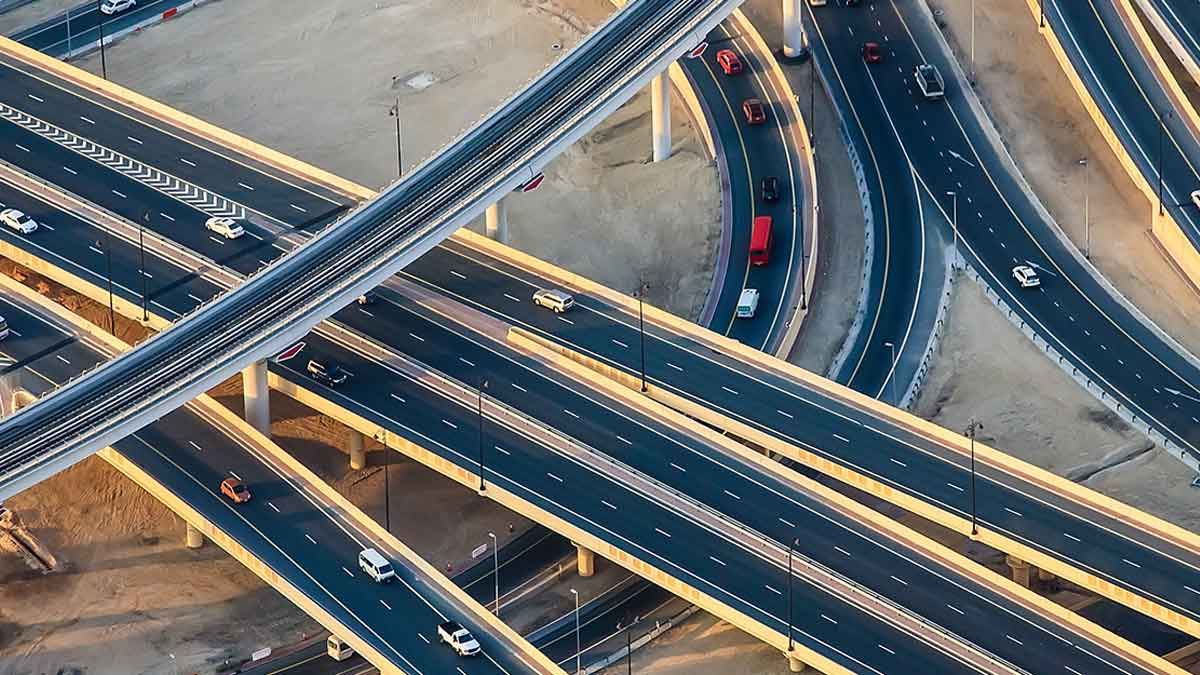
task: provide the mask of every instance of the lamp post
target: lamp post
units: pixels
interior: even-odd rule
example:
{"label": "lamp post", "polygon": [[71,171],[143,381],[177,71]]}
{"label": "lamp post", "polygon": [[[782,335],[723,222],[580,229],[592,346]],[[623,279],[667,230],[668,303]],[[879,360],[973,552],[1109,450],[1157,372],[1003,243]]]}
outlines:
{"label": "lamp post", "polygon": [[970,438],[970,466],[971,474],[970,491],[972,531],[972,536],[977,535],[976,494],[975,448],[974,450],[976,434],[978,430],[983,428],[983,424],[972,417],[964,433]]}
{"label": "lamp post", "polygon": [[66,13],[66,21],[67,39],[68,49],[67,54],[64,60],[69,59],[72,51],[72,37],[70,21],[71,17],[71,11],[69,7]]}
{"label": "lamp post", "polygon": [[104,249],[106,261],[106,275],[108,291],[110,327],[110,333],[116,335],[115,326],[115,317],[113,291],[111,255],[111,232],[105,228],[105,238]]}
{"label": "lamp post", "polygon": [[641,363],[641,392],[647,392],[646,375],[645,340],[643,302],[645,293],[649,287],[643,280],[639,279],[639,289],[637,294],[639,313],[639,329],[640,341]]}
{"label": "lamp post", "polygon": [[488,386],[488,381],[481,377],[477,389],[478,436],[479,479],[480,483],[479,491],[483,493],[486,489],[484,474],[484,456],[483,401],[484,391]]}
{"label": "lamp post", "polygon": [[898,392],[897,394],[896,383],[897,357],[895,345],[892,341],[887,341],[883,343],[884,347],[889,349],[891,354],[891,370],[889,376],[891,386],[893,403],[894,407],[899,407]]}
{"label": "lamp post", "polygon": [[494,612],[495,616],[499,617],[500,602],[498,568],[498,547],[496,535],[489,531],[488,535],[491,540],[493,552],[494,568],[494,587],[495,607]]}
{"label": "lamp post", "polygon": [[385,529],[390,535],[390,477],[390,453],[387,442],[387,430],[382,428],[376,438],[382,442],[383,449],[385,460],[384,465],[385,495]]}
{"label": "lamp post", "polygon": [[402,152],[402,124],[399,112],[400,111],[399,98],[397,98],[394,105],[389,108],[389,116],[394,117],[396,126],[396,141],[397,163],[397,173],[398,177],[402,176],[403,171]]}
{"label": "lamp post", "polygon": [[952,197],[952,218],[953,242],[953,249],[955,257],[955,265],[957,265],[957,260],[959,256],[959,237],[957,219],[957,191],[947,191],[946,194]]}
{"label": "lamp post", "polygon": [[[1164,215],[1163,191],[1164,189],[1163,168],[1164,148],[1165,124],[1163,114],[1159,110],[1158,115],[1159,124],[1158,147],[1158,212],[1160,216]],[[1173,111],[1168,110],[1166,114],[1167,121],[1173,117]]]}
{"label": "lamp post", "polygon": [[974,85],[976,78],[976,38],[976,4],[975,0],[971,0],[971,18],[970,41],[970,75],[969,82]]}
{"label": "lamp post", "polygon": [[1088,158],[1085,157],[1077,161],[1077,164],[1083,166],[1085,174],[1084,207],[1085,235],[1085,245],[1084,250],[1085,258],[1090,260],[1090,166]]}
{"label": "lamp post", "polygon": [[102,0],[97,0],[96,5],[97,11],[99,15],[98,29],[99,33],[99,41],[102,69],[102,77],[107,80],[107,78],[104,33],[105,15],[101,10],[101,4]]}
{"label": "lamp post", "polygon": [[627,652],[627,675],[632,675],[632,640],[631,636],[632,630],[637,621],[636,616],[626,627],[625,634],[626,632]]}
{"label": "lamp post", "polygon": [[1045,15],[1044,6],[1045,0],[1039,0],[1039,12],[1040,16],[1039,21],[1039,27],[1044,29],[1045,25]]}
{"label": "lamp post", "polygon": [[139,225],[139,254],[140,256],[139,271],[142,281],[142,291],[143,323],[148,322],[148,277],[145,270],[144,241],[144,232],[145,226],[148,226],[150,221],[150,214],[148,211],[143,214],[143,218]]}
{"label": "lamp post", "polygon": [[789,656],[793,650],[794,645],[792,628],[793,624],[793,601],[792,594],[793,560],[793,551],[799,544],[798,537],[788,543],[788,560],[786,592],[787,592],[787,627],[788,651]]}
{"label": "lamp post", "polygon": [[569,592],[574,596],[575,602],[575,609],[574,613],[575,617],[576,656],[576,675],[582,674],[581,665],[581,654],[579,609],[580,605],[578,592],[572,587]]}

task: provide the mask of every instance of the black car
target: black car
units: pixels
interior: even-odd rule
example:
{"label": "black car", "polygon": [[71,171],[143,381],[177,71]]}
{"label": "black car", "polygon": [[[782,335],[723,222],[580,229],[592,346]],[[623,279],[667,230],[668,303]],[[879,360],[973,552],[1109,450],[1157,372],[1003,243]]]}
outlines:
{"label": "black car", "polygon": [[762,201],[770,203],[779,201],[779,187],[777,177],[769,176],[762,179],[761,184],[761,197]]}
{"label": "black car", "polygon": [[374,292],[368,291],[357,297],[357,305],[364,306],[375,304],[377,300],[377,296]]}
{"label": "black car", "polygon": [[344,383],[348,377],[348,373],[335,364],[328,364],[315,360],[309,360],[307,367],[307,372],[316,381],[331,387]]}

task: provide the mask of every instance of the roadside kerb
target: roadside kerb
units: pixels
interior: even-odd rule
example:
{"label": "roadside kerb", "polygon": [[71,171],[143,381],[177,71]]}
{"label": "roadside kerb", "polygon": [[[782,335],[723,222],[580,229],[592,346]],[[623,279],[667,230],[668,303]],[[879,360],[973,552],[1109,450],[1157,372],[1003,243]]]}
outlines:
{"label": "roadside kerb", "polygon": [[1200,84],[1200,64],[1193,55],[1184,45],[1162,16],[1153,0],[1135,0],[1142,12],[1151,22],[1163,41],[1172,51],[1195,81]]}
{"label": "roadside kerb", "polygon": [[[1090,117],[1096,125],[1101,137],[1106,141],[1138,189],[1146,196],[1151,214],[1151,231],[1168,255],[1194,286],[1200,287],[1200,253],[1168,211],[1159,216],[1157,205],[1158,199],[1156,191],[1134,160],[1093,98],[1086,85],[1075,69],[1050,22],[1046,22],[1045,27],[1039,29]],[[1040,18],[1039,0],[1025,0],[1035,21]]]}
{"label": "roadside kerb", "polygon": [[[709,444],[801,491],[816,495],[820,500],[885,537],[940,563],[964,576],[1081,634],[1152,669],[1176,672],[1171,665],[1148,651],[1069,610],[968,559],[945,546],[842,494],[782,465],[767,454],[757,452],[729,437],[691,419],[695,417],[708,424],[713,423],[659,400],[660,396],[669,400],[675,396],[650,384],[645,394],[640,392],[640,379],[549,341],[523,329],[514,327],[509,330],[508,340],[515,348],[528,353],[574,379],[621,402],[666,425],[701,438]],[[748,440],[795,460],[797,454],[777,442],[767,445],[754,438]],[[739,431],[725,428],[736,437]],[[984,537],[976,537],[980,541],[988,543]]]}

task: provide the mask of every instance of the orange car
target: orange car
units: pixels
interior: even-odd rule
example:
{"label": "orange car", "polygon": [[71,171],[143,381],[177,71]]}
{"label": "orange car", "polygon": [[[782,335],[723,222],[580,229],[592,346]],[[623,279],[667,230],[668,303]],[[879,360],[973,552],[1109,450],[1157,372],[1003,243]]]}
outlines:
{"label": "orange car", "polygon": [[748,124],[752,125],[756,125],[764,123],[766,119],[766,114],[764,104],[760,99],[754,98],[750,98],[743,101],[743,111]]}
{"label": "orange car", "polygon": [[242,481],[234,476],[223,480],[220,486],[222,494],[235,503],[242,503],[250,501],[251,497],[251,493]]}

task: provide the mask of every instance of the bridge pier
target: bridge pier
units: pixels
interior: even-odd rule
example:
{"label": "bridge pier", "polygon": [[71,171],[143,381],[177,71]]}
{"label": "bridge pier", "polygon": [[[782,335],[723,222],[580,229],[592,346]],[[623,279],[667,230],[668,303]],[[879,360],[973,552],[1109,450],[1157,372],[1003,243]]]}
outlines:
{"label": "bridge pier", "polygon": [[791,653],[786,653],[785,655],[788,661],[789,672],[798,673],[804,672],[806,665],[800,658]]}
{"label": "bridge pier", "polygon": [[653,78],[651,85],[653,140],[653,162],[666,161],[671,155],[671,121],[670,112],[671,106],[670,95],[671,89],[668,70],[664,70]]}
{"label": "bridge pier", "polygon": [[189,523],[185,523],[186,527],[185,543],[187,548],[192,549],[198,549],[202,547],[204,542],[204,538],[202,533],[200,530]]}
{"label": "bridge pier", "polygon": [[595,553],[579,544],[576,544],[577,552],[577,572],[580,577],[589,577],[593,575],[595,571]]}
{"label": "bridge pier", "polygon": [[1031,587],[1031,574],[1032,568],[1030,564],[1011,555],[1006,555],[1006,563],[1012,571],[1013,581],[1018,584],[1026,588]]}
{"label": "bridge pier", "polygon": [[267,363],[264,359],[250,364],[242,371],[243,379],[245,418],[250,425],[268,437],[271,435],[270,420],[269,397],[270,393],[267,381]]}
{"label": "bridge pier", "polygon": [[502,198],[488,207],[485,213],[485,232],[487,237],[507,245],[509,242],[509,232],[506,203],[506,199]]}
{"label": "bridge pier", "polygon": [[362,470],[366,465],[366,460],[365,443],[363,434],[353,429],[348,429],[349,460],[351,470]]}
{"label": "bridge pier", "polygon": [[806,0],[783,0],[783,55],[788,58],[799,58],[805,56],[808,52],[808,42],[803,30],[802,19],[802,3]]}

